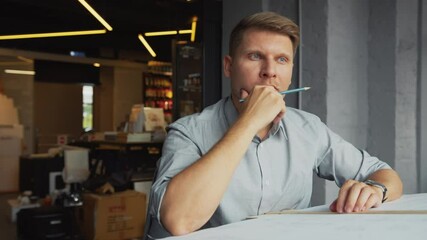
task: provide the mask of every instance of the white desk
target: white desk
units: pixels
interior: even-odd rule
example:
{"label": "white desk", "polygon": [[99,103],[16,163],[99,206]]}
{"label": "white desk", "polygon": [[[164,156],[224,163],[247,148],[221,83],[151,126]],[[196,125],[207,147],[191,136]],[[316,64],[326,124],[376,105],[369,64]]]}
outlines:
{"label": "white desk", "polygon": [[197,240],[201,239],[205,240],[232,239],[252,240],[269,239],[302,239],[319,240],[323,239],[332,240],[378,239],[397,240],[423,240],[427,239],[427,193],[421,194],[404,195],[401,199],[389,203],[385,203],[379,208],[368,211],[375,214],[364,213],[362,214],[342,214],[330,213],[327,205],[318,206],[298,211],[294,214],[263,215],[258,218],[198,231],[184,236],[164,238],[174,240]]}

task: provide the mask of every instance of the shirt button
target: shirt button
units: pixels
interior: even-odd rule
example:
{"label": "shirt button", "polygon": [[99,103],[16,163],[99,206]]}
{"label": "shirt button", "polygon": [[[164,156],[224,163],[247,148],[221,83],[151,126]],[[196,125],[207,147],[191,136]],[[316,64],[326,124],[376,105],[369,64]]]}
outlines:
{"label": "shirt button", "polygon": [[270,185],[270,181],[268,180],[266,180],[265,183],[266,186],[269,186]]}
{"label": "shirt button", "polygon": [[259,144],[259,148],[262,148],[264,146],[261,144]]}

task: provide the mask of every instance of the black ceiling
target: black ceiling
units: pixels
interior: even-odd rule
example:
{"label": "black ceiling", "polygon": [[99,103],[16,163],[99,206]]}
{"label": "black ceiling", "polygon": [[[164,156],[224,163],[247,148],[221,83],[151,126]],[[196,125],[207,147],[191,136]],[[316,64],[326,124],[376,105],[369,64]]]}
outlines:
{"label": "black ceiling", "polygon": [[[71,51],[84,51],[88,57],[105,57],[105,53],[100,55],[102,49],[110,53],[109,57],[116,58],[120,55],[119,51],[130,51],[148,55],[149,54],[137,38],[137,34],[152,31],[190,29],[192,17],[196,16],[201,20],[203,0],[86,0],[114,29],[106,34],[96,35],[63,37],[15,40],[0,40],[0,48],[10,48],[67,54]],[[0,35],[69,31],[103,29],[105,28],[76,0],[2,0],[0,11]],[[170,61],[171,51],[171,39],[176,38],[189,41],[189,35],[177,35],[179,36],[148,37],[146,38],[158,55],[155,60]],[[196,39],[200,40],[202,24],[198,24]]]}

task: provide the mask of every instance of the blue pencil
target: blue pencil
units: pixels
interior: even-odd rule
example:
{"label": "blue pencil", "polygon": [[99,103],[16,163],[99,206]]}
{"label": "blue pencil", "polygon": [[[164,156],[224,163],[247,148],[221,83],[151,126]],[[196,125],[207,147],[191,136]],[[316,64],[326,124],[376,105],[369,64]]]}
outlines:
{"label": "blue pencil", "polygon": [[[309,87],[301,87],[303,88],[298,88],[284,91],[278,92],[282,95],[293,93],[303,91],[309,90],[311,88]],[[241,103],[245,101],[245,99],[240,99],[239,102]]]}

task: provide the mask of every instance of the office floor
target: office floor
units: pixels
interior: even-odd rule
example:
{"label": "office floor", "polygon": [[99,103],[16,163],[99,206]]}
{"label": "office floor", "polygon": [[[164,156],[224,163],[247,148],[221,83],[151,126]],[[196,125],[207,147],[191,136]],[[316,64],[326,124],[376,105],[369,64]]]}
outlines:
{"label": "office floor", "polygon": [[1,234],[0,238],[6,240],[13,240],[17,239],[16,234],[16,224],[11,222],[11,210],[9,205],[7,202],[8,199],[12,199],[17,197],[18,194],[8,194],[0,193],[0,234]]}

